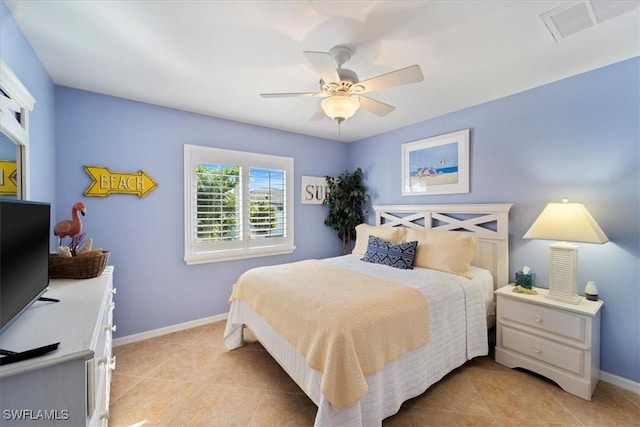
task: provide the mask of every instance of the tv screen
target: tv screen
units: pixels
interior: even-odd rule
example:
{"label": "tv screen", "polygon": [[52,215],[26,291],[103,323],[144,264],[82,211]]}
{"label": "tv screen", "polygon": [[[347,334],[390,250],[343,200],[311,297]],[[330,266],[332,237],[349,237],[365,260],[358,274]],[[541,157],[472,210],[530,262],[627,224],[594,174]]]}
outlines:
{"label": "tv screen", "polygon": [[50,205],[45,203],[6,199],[0,199],[0,334],[4,331],[10,324],[14,320],[47,290],[49,281],[48,270],[50,227]]}

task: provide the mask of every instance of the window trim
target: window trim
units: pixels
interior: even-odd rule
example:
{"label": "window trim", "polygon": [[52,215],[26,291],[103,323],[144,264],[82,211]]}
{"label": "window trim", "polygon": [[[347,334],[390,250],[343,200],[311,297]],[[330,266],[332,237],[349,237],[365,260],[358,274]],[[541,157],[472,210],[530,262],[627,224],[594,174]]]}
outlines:
{"label": "window trim", "polygon": [[[293,158],[209,147],[184,144],[184,261],[188,265],[243,259],[292,253],[295,249],[294,240],[294,165]],[[285,170],[285,203],[286,225],[284,242],[279,244],[248,246],[250,240],[244,236],[242,240],[242,247],[238,247],[226,249],[206,250],[198,249],[199,245],[192,242],[195,234],[195,222],[190,220],[195,217],[195,194],[197,187],[197,181],[195,177],[195,169],[198,163],[232,163],[247,169],[244,175],[248,176],[248,168],[252,167],[279,168]],[[243,203],[249,203],[249,187],[244,177],[241,182],[243,197]],[[242,218],[243,223],[248,221],[249,209],[244,209],[248,218]]]}

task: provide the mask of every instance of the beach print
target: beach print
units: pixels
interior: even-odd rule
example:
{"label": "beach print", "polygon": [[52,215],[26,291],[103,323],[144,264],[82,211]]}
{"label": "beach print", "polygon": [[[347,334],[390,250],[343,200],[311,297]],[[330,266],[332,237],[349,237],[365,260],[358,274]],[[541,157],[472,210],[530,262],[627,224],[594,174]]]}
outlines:
{"label": "beach print", "polygon": [[450,143],[428,148],[413,151],[409,153],[409,162],[410,186],[413,191],[420,191],[429,186],[435,185],[454,184],[458,183],[458,142]]}
{"label": "beach print", "polygon": [[469,129],[464,129],[456,132],[409,142],[402,145],[402,196],[416,195],[469,193]]}

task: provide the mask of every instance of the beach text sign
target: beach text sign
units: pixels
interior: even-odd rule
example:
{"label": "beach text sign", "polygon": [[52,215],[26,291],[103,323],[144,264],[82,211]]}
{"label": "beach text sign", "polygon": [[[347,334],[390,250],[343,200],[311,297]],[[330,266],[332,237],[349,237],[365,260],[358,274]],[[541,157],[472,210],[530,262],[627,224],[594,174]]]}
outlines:
{"label": "beach text sign", "polygon": [[17,165],[15,160],[0,160],[0,195],[13,195],[17,194]]}
{"label": "beach text sign", "polygon": [[92,179],[92,182],[83,194],[88,197],[105,197],[114,194],[132,194],[141,198],[144,197],[157,187],[157,182],[148,174],[141,170],[137,172],[114,172],[105,167],[97,166],[84,166],[85,170]]}
{"label": "beach text sign", "polygon": [[302,187],[301,198],[301,204],[322,204],[328,194],[329,190],[325,177],[318,177],[302,176],[301,189]]}

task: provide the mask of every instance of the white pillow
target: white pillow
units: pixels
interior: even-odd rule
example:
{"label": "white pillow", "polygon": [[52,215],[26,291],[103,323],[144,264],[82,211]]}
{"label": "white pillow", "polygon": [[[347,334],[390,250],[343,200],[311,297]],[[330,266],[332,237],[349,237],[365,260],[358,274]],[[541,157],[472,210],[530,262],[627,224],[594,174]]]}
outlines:
{"label": "white pillow", "polygon": [[452,273],[470,278],[469,268],[474,257],[477,241],[474,236],[460,232],[449,232],[414,229],[407,229],[405,237],[406,241],[418,240],[418,244],[415,258],[414,259],[414,266],[422,267]]}
{"label": "white pillow", "polygon": [[356,243],[354,248],[352,254],[364,255],[367,250],[368,240],[370,235],[380,238],[395,244],[399,243],[404,241],[404,234],[406,229],[402,227],[371,226],[365,223],[362,223],[356,227]]}

